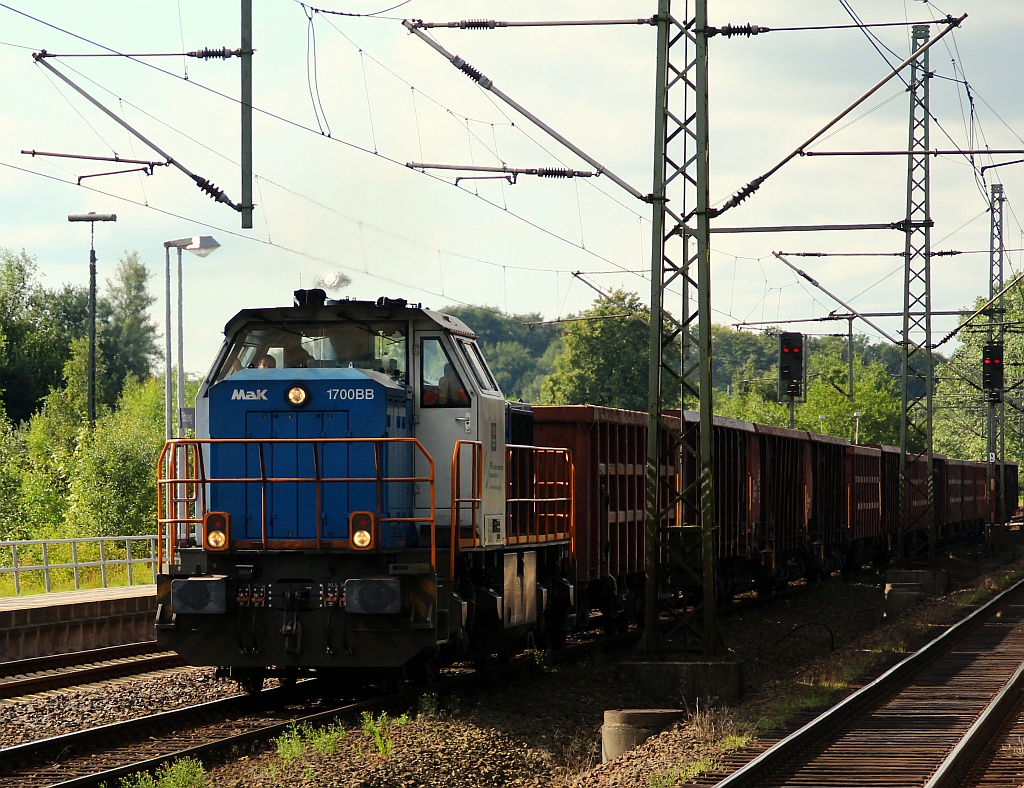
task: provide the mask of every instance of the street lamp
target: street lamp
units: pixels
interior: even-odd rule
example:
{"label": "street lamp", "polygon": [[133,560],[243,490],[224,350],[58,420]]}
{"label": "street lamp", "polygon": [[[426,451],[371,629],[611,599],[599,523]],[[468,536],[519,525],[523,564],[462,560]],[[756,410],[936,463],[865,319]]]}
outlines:
{"label": "street lamp", "polygon": [[90,228],[89,332],[87,399],[87,411],[90,428],[95,427],[96,361],[96,257],[94,247],[94,235],[95,221],[116,221],[116,214],[98,214],[94,212],[85,214],[72,214],[67,216],[68,222],[90,222]]}
{"label": "street lamp", "polygon": [[859,422],[861,417],[863,413],[858,411],[853,413],[855,420],[855,429],[854,444],[859,444]]}
{"label": "street lamp", "polygon": [[164,242],[165,255],[165,439],[170,440],[174,435],[172,415],[172,400],[171,379],[172,375],[171,352],[171,273],[169,248],[177,248],[177,280],[178,288],[177,299],[178,329],[177,368],[178,372],[177,389],[178,424],[177,435],[181,437],[181,412],[184,407],[183,339],[182,256],[182,248],[200,257],[206,257],[221,245],[211,236],[194,236]]}
{"label": "street lamp", "polygon": [[826,420],[826,416],[820,413],[818,417],[820,421],[820,434],[825,434],[825,429],[824,425]]}

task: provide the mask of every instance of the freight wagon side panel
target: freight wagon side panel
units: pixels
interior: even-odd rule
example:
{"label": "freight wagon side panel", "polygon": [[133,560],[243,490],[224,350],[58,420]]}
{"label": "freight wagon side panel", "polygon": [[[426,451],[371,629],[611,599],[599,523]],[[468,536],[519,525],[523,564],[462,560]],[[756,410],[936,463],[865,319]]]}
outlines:
{"label": "freight wagon side panel", "polygon": [[[713,426],[713,492],[715,512],[716,560],[723,562],[750,558],[754,550],[754,524],[758,522],[761,511],[760,445],[755,426],[750,422],[715,416]],[[690,452],[684,450],[679,483],[685,493],[685,503],[680,514],[684,522],[700,524],[702,520],[697,482],[697,471]],[[684,425],[690,431],[686,439],[687,445],[692,449],[694,441],[699,440],[699,414],[694,411],[666,411],[667,418],[682,418],[680,429]]]}
{"label": "freight wagon side panel", "polygon": [[847,521],[846,512],[845,465],[845,451],[849,444],[845,440],[829,436],[811,434],[808,446],[810,457],[809,468],[811,479],[811,488],[808,527],[808,534],[813,542],[830,547],[842,544],[846,539]]}
{"label": "freight wagon side panel", "polygon": [[[928,524],[926,515],[928,503],[927,496],[927,458],[923,456],[908,457],[907,468],[907,476],[913,483],[909,504],[910,508],[910,518],[909,523],[899,524],[902,528],[920,533],[923,538],[927,538]],[[936,511],[936,522],[941,524],[941,516]]]}
{"label": "freight wagon side panel", "polygon": [[805,448],[808,438],[807,433],[758,425],[761,453],[761,469],[762,519],[755,533],[755,547],[760,550],[778,553],[788,553],[803,545],[803,540],[806,530],[805,491]]}
{"label": "freight wagon side panel", "polygon": [[939,534],[951,534],[962,519],[962,463],[944,458],[935,457],[934,462],[935,485],[934,487],[936,515],[936,522]]}
{"label": "freight wagon side panel", "polygon": [[881,446],[881,486],[882,524],[883,532],[893,546],[896,543],[900,501],[899,482],[899,450],[895,447]]}
{"label": "freight wagon side panel", "polygon": [[591,406],[536,406],[533,411],[535,438],[538,445],[570,448],[576,470],[576,577],[579,582],[586,582],[609,576],[620,576],[643,572],[645,532],[646,413]]}
{"label": "freight wagon side panel", "polygon": [[750,556],[750,541],[751,487],[748,472],[749,465],[748,454],[753,434],[753,426],[743,422],[723,422],[714,426],[714,495],[716,504],[715,519],[717,538],[717,557],[720,562]]}
{"label": "freight wagon side panel", "polygon": [[882,452],[879,448],[852,445],[846,447],[846,487],[848,533],[850,542],[877,539],[884,535],[882,515]]}

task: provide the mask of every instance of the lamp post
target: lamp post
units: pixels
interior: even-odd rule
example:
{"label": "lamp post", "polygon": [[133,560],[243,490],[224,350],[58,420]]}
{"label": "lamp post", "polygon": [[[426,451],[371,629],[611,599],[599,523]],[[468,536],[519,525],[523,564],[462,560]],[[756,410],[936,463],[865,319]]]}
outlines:
{"label": "lamp post", "polygon": [[94,212],[84,214],[72,214],[67,216],[68,222],[90,222],[89,317],[89,341],[87,395],[87,412],[90,429],[95,426],[96,360],[96,257],[94,247],[94,235],[95,221],[116,221],[116,214],[98,214]]}
{"label": "lamp post", "polygon": [[824,426],[826,419],[825,415],[819,413],[818,417],[820,422],[820,434],[825,434],[825,430]]}
{"label": "lamp post", "polygon": [[853,413],[855,420],[855,429],[854,444],[859,444],[859,422],[861,417],[863,413],[858,411]]}
{"label": "lamp post", "polygon": [[177,436],[181,437],[181,412],[184,407],[183,336],[183,319],[182,250],[188,251],[200,257],[206,257],[221,246],[212,236],[194,236],[164,242],[165,254],[165,438],[169,440],[175,437],[174,422],[172,418],[172,393],[171,332],[172,328],[171,315],[171,285],[170,248],[177,248],[177,343],[177,406],[178,410],[177,429]]}

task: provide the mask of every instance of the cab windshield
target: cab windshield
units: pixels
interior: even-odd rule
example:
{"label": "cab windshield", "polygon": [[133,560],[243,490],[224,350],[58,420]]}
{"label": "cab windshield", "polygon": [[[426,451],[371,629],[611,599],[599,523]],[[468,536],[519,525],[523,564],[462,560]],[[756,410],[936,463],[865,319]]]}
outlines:
{"label": "cab windshield", "polygon": [[332,368],[352,367],[382,372],[401,382],[407,381],[407,335],[405,323],[273,323],[260,322],[247,325],[231,339],[228,348],[213,376],[212,382],[216,383],[243,369]]}

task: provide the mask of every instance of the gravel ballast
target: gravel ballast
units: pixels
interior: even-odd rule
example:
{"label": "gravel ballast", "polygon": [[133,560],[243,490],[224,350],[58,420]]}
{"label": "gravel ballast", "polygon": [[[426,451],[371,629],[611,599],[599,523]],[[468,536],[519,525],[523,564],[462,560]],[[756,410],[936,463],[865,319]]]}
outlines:
{"label": "gravel ballast", "polygon": [[[609,763],[600,764],[600,728],[605,710],[644,706],[637,695],[615,679],[617,660],[635,656],[635,651],[588,657],[579,663],[550,665],[543,656],[524,655],[529,664],[519,677],[449,698],[424,692],[414,708],[393,710],[367,727],[354,720],[344,721],[331,736],[295,735],[290,748],[270,746],[228,763],[206,764],[206,786],[321,786],[417,788],[421,786],[541,786],[587,788],[682,785],[695,764],[711,767],[742,739],[722,740],[725,733],[756,734],[758,721],[779,716],[779,700],[814,689],[841,687],[851,668],[872,666],[876,671],[906,650],[935,636],[967,604],[977,602],[977,588],[992,588],[1010,569],[977,580],[976,564],[956,560],[949,569],[966,589],[923,601],[896,619],[883,617],[883,574],[869,572],[852,579],[834,578],[801,595],[789,596],[721,619],[721,635],[729,657],[743,662],[744,699],[730,709],[691,708],[692,717]],[[0,703],[0,742],[3,746],[235,694],[234,683],[214,680],[209,669],[192,669],[106,683],[101,686]],[[662,706],[680,706],[679,698],[666,698]]]}

